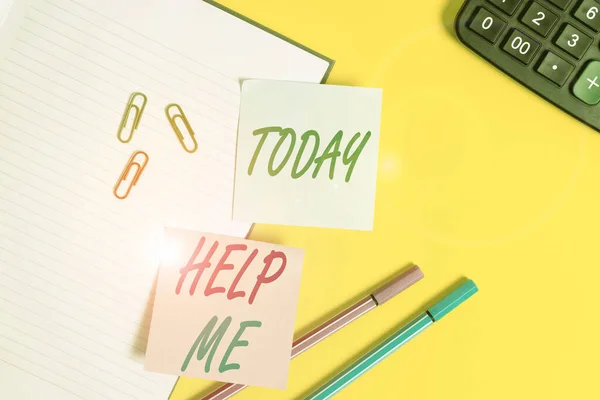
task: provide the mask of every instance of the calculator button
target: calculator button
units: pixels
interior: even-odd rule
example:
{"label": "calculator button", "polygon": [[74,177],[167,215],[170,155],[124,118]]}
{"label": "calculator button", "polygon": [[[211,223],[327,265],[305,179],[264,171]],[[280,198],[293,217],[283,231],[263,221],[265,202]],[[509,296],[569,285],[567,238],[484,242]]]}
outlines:
{"label": "calculator button", "polygon": [[532,2],[526,12],[521,19],[522,22],[534,31],[543,36],[547,36],[548,34],[559,18],[558,16],[535,2]]}
{"label": "calculator button", "polygon": [[503,50],[518,60],[526,64],[530,62],[540,45],[535,41],[515,28],[503,47]]}
{"label": "calculator button", "polygon": [[490,42],[495,43],[506,24],[505,22],[490,12],[483,8],[479,8],[469,25],[469,28]]}
{"label": "calculator button", "polygon": [[597,32],[600,30],[600,17],[599,12],[600,4],[593,0],[583,0],[573,14],[575,18],[576,18],[592,29]]}
{"label": "calculator button", "polygon": [[540,64],[537,67],[536,71],[560,87],[564,84],[574,68],[571,64],[551,52],[547,52]]}
{"label": "calculator button", "polygon": [[600,101],[600,61],[590,61],[573,86],[573,94],[582,101],[587,104],[592,105],[598,104]]}
{"label": "calculator button", "polygon": [[566,9],[569,4],[572,1],[570,0],[548,0],[549,2],[562,9]]}
{"label": "calculator button", "polygon": [[489,2],[493,4],[501,10],[508,14],[512,15],[515,11],[521,2],[523,0],[488,0]]}
{"label": "calculator button", "polygon": [[577,58],[581,58],[591,44],[593,39],[572,26],[567,24],[558,37],[555,42],[556,45],[570,54]]}

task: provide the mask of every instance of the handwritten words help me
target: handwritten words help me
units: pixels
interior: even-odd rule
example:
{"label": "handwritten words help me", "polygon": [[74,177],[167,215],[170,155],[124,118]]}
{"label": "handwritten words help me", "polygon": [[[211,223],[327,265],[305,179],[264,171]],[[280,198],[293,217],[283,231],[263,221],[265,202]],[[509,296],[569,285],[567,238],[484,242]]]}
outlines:
{"label": "handwritten words help me", "polygon": [[152,313],[150,331],[144,364],[148,371],[250,385],[282,389],[286,386],[290,361],[290,356],[304,254],[304,250],[275,244],[244,239],[237,237],[166,227],[161,252],[161,262]]}
{"label": "handwritten words help me", "polygon": [[[182,295],[185,282],[190,281],[188,292],[191,297],[195,295],[204,272],[211,273],[200,295],[206,297],[218,295],[224,296],[229,300],[242,299],[252,305],[264,285],[272,284],[284,273],[287,263],[286,254],[280,251],[272,250],[262,261],[256,260],[258,264],[262,264],[261,272],[256,276],[253,286],[244,290],[237,287],[240,281],[254,263],[259,250],[255,249],[248,253],[248,245],[239,243],[226,245],[223,254],[218,260],[212,269],[215,253],[220,247],[219,241],[214,241],[201,263],[196,260],[206,243],[206,238],[202,237],[186,266],[180,269],[180,278],[175,289],[176,295]],[[205,372],[210,372],[212,361],[221,342],[232,322],[232,317],[227,316],[213,334],[215,328],[218,322],[218,316],[214,315],[200,333],[190,349],[180,370],[184,373],[195,353],[199,362],[207,355],[205,363]],[[262,324],[261,320],[240,321],[238,330],[228,347],[222,359],[218,369],[221,373],[230,370],[240,369],[240,364],[227,362],[234,348],[248,346],[250,342],[240,339],[247,328],[260,328]],[[228,263],[228,258],[235,252],[244,252],[248,254],[246,260],[238,271],[219,280],[229,282],[228,287],[215,285],[215,282],[220,274],[227,275],[226,271],[230,271],[236,268],[235,264]]]}

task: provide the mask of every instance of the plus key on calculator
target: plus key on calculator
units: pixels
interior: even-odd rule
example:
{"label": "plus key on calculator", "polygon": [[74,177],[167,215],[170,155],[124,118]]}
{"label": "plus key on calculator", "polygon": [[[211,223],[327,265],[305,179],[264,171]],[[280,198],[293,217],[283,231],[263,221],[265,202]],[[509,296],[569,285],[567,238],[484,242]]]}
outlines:
{"label": "plus key on calculator", "polygon": [[461,42],[509,76],[566,112],[600,132],[600,0],[466,0],[456,18],[455,29]]}

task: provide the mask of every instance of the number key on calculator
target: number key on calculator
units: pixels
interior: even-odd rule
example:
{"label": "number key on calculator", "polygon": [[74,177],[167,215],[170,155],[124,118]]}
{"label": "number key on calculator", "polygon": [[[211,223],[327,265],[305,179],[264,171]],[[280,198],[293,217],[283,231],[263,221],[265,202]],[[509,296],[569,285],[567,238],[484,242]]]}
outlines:
{"label": "number key on calculator", "polygon": [[456,18],[455,27],[459,39],[468,47],[511,77],[566,112],[600,132],[600,0],[466,0]]}

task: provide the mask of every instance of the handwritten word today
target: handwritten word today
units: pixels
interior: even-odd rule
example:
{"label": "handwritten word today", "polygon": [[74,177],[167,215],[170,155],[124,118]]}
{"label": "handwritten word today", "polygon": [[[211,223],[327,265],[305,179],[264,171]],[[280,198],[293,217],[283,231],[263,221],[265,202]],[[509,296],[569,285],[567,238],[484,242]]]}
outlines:
{"label": "handwritten word today", "polygon": [[[216,263],[203,291],[203,295],[207,297],[221,294],[231,301],[238,298],[245,299],[250,306],[254,303],[261,289],[266,285],[271,284],[281,277],[286,268],[287,258],[283,252],[272,250],[262,261],[262,270],[256,277],[248,296],[247,291],[238,289],[238,285],[254,261],[260,250],[255,249],[250,252],[237,273],[231,274],[229,287],[215,285],[218,275],[229,270],[234,270],[236,266],[227,262],[234,252],[248,252],[248,244],[231,244],[226,246],[223,254]],[[210,372],[212,361],[217,350],[232,321],[230,316],[226,317],[215,331],[218,320],[218,316],[213,316],[200,333],[188,352],[181,368],[182,372],[186,370],[194,354],[199,362],[207,356],[205,363],[205,372]],[[219,241],[214,241],[201,263],[196,260],[205,245],[206,238],[202,237],[186,265],[180,269],[180,277],[175,289],[175,294],[180,295],[189,275],[195,273],[189,287],[189,294],[194,297],[204,271],[211,270],[213,258],[219,247]],[[223,356],[218,370],[222,373],[226,371],[240,369],[240,364],[227,362],[234,348],[248,346],[249,342],[240,338],[247,328],[258,328],[262,327],[262,321],[241,321],[238,330]],[[277,268],[273,266],[279,264]]]}
{"label": "handwritten word today", "polygon": [[[313,179],[317,177],[325,162],[329,161],[329,178],[334,180],[336,162],[340,157],[343,164],[348,167],[345,176],[345,182],[349,182],[358,160],[371,135],[370,131],[365,134],[353,151],[354,144],[361,138],[362,133],[356,133],[349,141],[343,153],[340,149],[344,135],[343,131],[338,131],[325,148],[321,155],[318,154],[321,141],[319,133],[314,130],[308,130],[300,136],[300,145],[291,169],[291,175],[292,179],[298,179],[308,172],[314,163],[314,169],[312,175]],[[294,153],[297,140],[297,133],[291,128],[285,128],[272,126],[258,129],[253,132],[253,136],[261,136],[248,168],[248,175],[252,175],[261,152],[269,134],[279,133],[279,139],[273,148],[267,166],[268,175],[276,176],[284,169]],[[285,154],[279,164],[275,166],[275,161],[286,140],[288,142]],[[305,152],[308,146],[312,146],[308,160],[302,161]]]}

